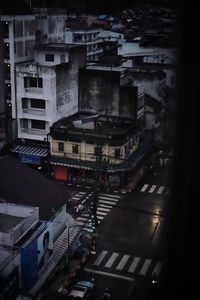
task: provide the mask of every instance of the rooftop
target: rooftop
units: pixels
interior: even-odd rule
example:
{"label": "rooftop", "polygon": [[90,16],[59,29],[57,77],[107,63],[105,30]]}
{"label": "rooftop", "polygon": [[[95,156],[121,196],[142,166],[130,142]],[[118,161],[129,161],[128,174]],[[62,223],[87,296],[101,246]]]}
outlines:
{"label": "rooftop", "polygon": [[0,213],[0,232],[4,232],[9,231],[22,221],[25,218],[23,217],[13,216],[5,214]]}
{"label": "rooftop", "polygon": [[138,124],[137,123],[136,121],[132,119],[116,117],[112,116],[105,116],[98,114],[92,114],[81,112],[83,113],[77,113],[69,117],[64,118],[54,123],[53,127],[63,129],[76,131],[80,131],[81,127],[85,132],[85,129],[88,130],[89,134],[92,134],[92,132],[100,132],[105,135],[108,134],[115,134],[120,132],[124,132],[134,125]]}
{"label": "rooftop", "polygon": [[0,158],[0,167],[1,171],[4,176],[1,176],[0,185],[0,197],[4,199],[6,202],[36,207],[39,207],[39,216],[40,220],[48,220],[66,203],[67,199],[67,192],[65,188],[58,183],[47,178],[30,168],[30,167],[19,161],[11,155],[7,155]]}
{"label": "rooftop", "polygon": [[82,45],[73,44],[59,43],[50,43],[48,44],[41,44],[36,46],[36,49],[39,50],[46,50],[61,51],[65,51],[71,49],[69,48],[73,48],[82,47]]}

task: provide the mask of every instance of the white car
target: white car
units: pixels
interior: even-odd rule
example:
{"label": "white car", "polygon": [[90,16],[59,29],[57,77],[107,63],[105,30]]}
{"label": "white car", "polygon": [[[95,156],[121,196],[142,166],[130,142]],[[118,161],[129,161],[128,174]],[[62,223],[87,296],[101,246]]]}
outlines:
{"label": "white car", "polygon": [[67,300],[68,299],[72,299],[76,300],[83,299],[88,300],[93,298],[94,294],[94,283],[90,281],[84,280],[82,281],[78,281],[71,289],[68,294]]}

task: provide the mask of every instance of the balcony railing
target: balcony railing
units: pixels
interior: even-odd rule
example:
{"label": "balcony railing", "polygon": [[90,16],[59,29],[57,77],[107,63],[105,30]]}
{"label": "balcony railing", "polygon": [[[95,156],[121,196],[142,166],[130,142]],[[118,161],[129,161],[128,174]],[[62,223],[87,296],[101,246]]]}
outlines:
{"label": "balcony railing", "polygon": [[45,116],[46,115],[46,111],[43,109],[35,109],[31,108],[29,109],[23,109],[23,113],[34,115]]}
{"label": "balcony railing", "polygon": [[24,133],[26,133],[36,135],[42,135],[40,136],[44,135],[46,136],[48,132],[47,131],[47,130],[38,129],[28,128],[21,128],[21,132]]}
{"label": "balcony railing", "polygon": [[28,87],[30,88],[25,88],[25,92],[28,93],[37,94],[41,94],[39,95],[43,94],[43,88],[33,87]]}

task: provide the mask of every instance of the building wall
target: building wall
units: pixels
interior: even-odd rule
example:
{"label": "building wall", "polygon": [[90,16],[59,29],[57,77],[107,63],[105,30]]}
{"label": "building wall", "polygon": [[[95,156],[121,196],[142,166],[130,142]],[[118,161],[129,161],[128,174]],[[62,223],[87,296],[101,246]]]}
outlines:
{"label": "building wall", "polygon": [[63,43],[64,41],[65,23],[68,17],[67,15],[49,15],[45,14],[47,15],[38,15],[36,18],[36,23],[37,41],[43,44],[50,43]]}
{"label": "building wall", "polygon": [[[6,118],[8,121],[5,126],[6,126],[6,138],[7,142],[12,142],[17,136],[16,116],[17,112],[16,94],[15,71],[15,64],[19,62],[26,61],[32,59],[34,55],[35,35],[35,15],[21,15],[11,16],[2,15],[1,18],[0,25],[2,34],[1,37],[3,45],[8,45],[9,49],[9,56],[5,57],[4,51],[0,52],[0,72],[4,78],[1,77],[0,81],[4,81],[3,84],[0,84],[0,94],[1,98],[0,102],[4,102],[5,103],[0,105],[0,110],[4,110],[6,113]],[[9,99],[7,96],[7,92],[3,89],[7,89],[8,84],[11,90]],[[5,78],[5,65],[9,70],[9,77]],[[6,34],[2,32],[5,30],[5,23],[8,30]]]}
{"label": "building wall", "polygon": [[[18,114],[18,138],[24,138],[38,140],[44,140],[44,139],[49,131],[49,127],[56,119],[56,77],[55,68],[45,67],[40,67],[33,63],[31,64],[22,64],[17,65],[16,71],[17,83],[17,92]],[[45,101],[45,110],[30,109],[26,110],[22,109],[22,98],[35,99],[40,99]],[[43,88],[24,88],[24,78],[26,77],[42,78],[43,82]],[[46,126],[45,130],[35,129],[31,129],[31,120],[40,120],[46,122]],[[28,129],[22,129],[22,120],[24,119],[30,120],[29,121]]]}
{"label": "building wall", "polygon": [[97,112],[105,115],[134,118],[136,116],[137,98],[137,89],[133,87],[125,86],[120,86],[120,72],[111,71],[91,70],[82,70],[80,77],[80,90],[79,107],[80,111],[93,112]]}
{"label": "building wall", "polygon": [[120,72],[104,71],[86,70],[82,70],[80,76],[80,90],[79,107],[80,111],[84,111],[89,112],[96,113],[96,112],[104,114],[104,115],[119,116],[119,104],[120,96],[119,92],[120,86]]}
{"label": "building wall", "polygon": [[71,115],[78,112],[78,107],[79,85],[79,69],[84,66],[85,66],[86,62],[86,49],[83,45],[83,47],[70,48],[70,56],[69,54],[70,63],[65,66],[58,66],[57,69],[58,70],[56,79],[57,89],[56,88],[57,93],[56,97],[57,101],[57,119]]}
{"label": "building wall", "polygon": [[[81,141],[78,143],[66,141],[56,140],[52,139],[51,155],[62,157],[65,158],[69,158],[83,160],[91,161],[95,162],[96,160],[96,156],[95,152],[96,144],[90,144],[83,141]],[[114,147],[115,146],[110,146],[106,143],[102,148],[102,159],[105,158],[109,157],[110,161],[110,163],[117,164],[122,162],[121,159],[124,159],[126,155],[130,155],[134,150],[135,152],[135,145],[138,144],[138,139],[137,135],[129,140],[124,144],[123,145]],[[74,145],[78,145],[79,149],[79,153],[73,153],[72,150],[72,146]],[[115,149],[120,149],[120,156],[119,158],[115,158]],[[59,151],[58,143],[63,143],[64,147],[64,151]],[[127,152],[124,150],[128,148]]]}

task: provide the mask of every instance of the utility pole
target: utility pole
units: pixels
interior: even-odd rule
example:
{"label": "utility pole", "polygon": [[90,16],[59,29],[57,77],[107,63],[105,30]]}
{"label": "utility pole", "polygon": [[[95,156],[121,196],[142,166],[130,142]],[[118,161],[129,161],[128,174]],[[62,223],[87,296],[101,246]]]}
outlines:
{"label": "utility pole", "polygon": [[98,224],[97,209],[98,195],[100,187],[100,178],[102,163],[101,165],[102,159],[102,145],[97,144],[96,151],[96,161],[95,180],[95,188],[92,206],[92,211],[93,215],[92,224],[93,233],[92,236],[92,252],[90,253],[95,254],[96,252],[96,244],[97,230]]}

